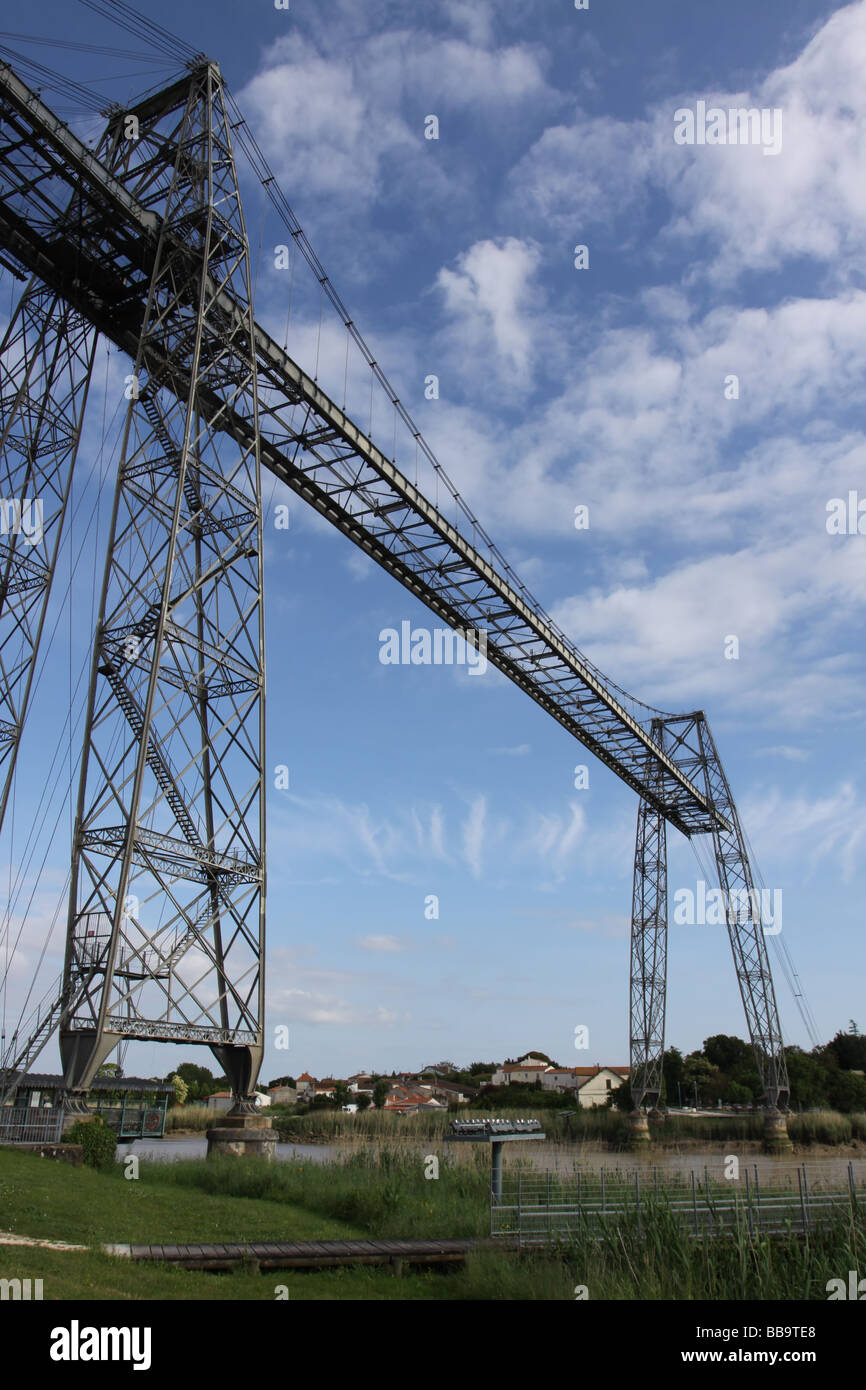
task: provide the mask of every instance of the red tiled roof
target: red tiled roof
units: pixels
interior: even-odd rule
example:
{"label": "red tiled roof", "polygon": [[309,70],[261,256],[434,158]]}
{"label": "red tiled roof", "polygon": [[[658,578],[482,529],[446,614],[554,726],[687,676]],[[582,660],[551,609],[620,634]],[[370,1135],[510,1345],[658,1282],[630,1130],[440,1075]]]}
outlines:
{"label": "red tiled roof", "polygon": [[609,1071],[619,1075],[626,1076],[630,1073],[628,1067],[600,1065],[588,1067],[575,1067],[571,1069],[574,1074],[587,1077],[595,1076],[603,1071]]}

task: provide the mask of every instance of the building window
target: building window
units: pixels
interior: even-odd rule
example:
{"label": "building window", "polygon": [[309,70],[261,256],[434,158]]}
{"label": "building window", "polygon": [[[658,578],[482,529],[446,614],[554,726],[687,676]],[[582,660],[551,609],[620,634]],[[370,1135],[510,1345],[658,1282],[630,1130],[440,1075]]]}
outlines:
{"label": "building window", "polygon": [[610,1079],[606,1079],[606,1088],[609,1092],[610,1091],[612,1086]]}

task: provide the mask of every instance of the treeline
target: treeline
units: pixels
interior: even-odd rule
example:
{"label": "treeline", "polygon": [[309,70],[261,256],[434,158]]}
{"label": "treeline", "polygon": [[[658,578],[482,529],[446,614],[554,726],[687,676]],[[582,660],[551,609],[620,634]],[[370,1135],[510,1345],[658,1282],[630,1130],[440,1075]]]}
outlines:
{"label": "treeline", "polygon": [[[719,1034],[704,1040],[703,1049],[684,1055],[675,1046],[665,1051],[663,1062],[663,1101],[669,1106],[716,1107],[720,1102],[724,1105],[748,1105],[761,1102],[762,1088],[751,1044],[737,1037]],[[807,1052],[795,1045],[785,1048],[791,1091],[792,1109],[828,1108],[845,1114],[866,1111],[866,1040],[853,1022],[847,1031],[839,1031],[830,1041]],[[627,1086],[614,1093],[616,1106],[626,1109],[630,1104]]]}

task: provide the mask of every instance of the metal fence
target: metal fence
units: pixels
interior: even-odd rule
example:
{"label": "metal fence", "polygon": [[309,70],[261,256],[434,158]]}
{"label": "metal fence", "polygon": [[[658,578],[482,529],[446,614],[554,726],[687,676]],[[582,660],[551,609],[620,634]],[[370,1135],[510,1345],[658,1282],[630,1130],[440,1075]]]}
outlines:
{"label": "metal fence", "polygon": [[39,1143],[59,1143],[61,1137],[64,1114],[63,1107],[40,1107],[6,1106],[0,1109],[0,1142]]}
{"label": "metal fence", "polygon": [[606,1226],[627,1217],[640,1223],[652,1210],[672,1212],[686,1234],[698,1237],[739,1229],[766,1234],[796,1231],[804,1233],[829,1220],[853,1211],[866,1212],[866,1181],[855,1182],[854,1164],[848,1163],[846,1187],[829,1188],[811,1181],[804,1163],[760,1177],[758,1167],[742,1165],[737,1180],[713,1175],[706,1169],[674,1174],[653,1169],[580,1171],[568,1174],[556,1171],[522,1170],[503,1173],[501,1198],[491,1191],[491,1235],[517,1239],[522,1243],[538,1243],[583,1234],[604,1235]]}

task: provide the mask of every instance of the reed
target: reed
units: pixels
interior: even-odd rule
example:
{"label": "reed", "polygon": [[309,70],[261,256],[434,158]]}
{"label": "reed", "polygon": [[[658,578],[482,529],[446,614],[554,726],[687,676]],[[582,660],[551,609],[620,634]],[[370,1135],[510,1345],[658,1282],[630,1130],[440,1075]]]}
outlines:
{"label": "reed", "polygon": [[203,1131],[215,1123],[214,1113],[205,1106],[198,1104],[188,1104],[181,1106],[175,1106],[167,1111],[165,1129],[166,1133],[182,1130]]}

